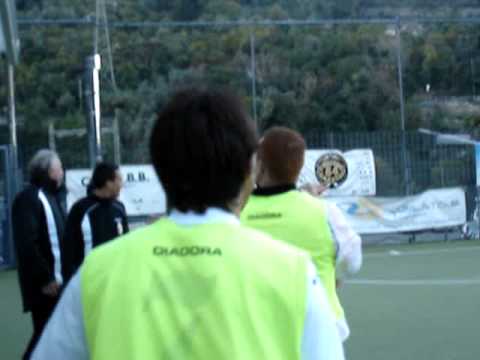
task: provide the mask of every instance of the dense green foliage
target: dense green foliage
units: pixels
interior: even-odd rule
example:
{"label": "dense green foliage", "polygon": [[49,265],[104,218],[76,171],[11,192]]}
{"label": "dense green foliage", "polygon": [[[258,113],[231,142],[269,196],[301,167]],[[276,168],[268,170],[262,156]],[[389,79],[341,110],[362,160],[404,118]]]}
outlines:
{"label": "dense green foliage", "polygon": [[[187,27],[111,28],[111,38],[113,66],[117,89],[112,84],[103,27],[99,29],[99,48],[103,58],[102,81],[102,114],[107,118],[117,114],[121,123],[121,138],[126,161],[144,161],[148,131],[157,108],[163,104],[171,91],[180,86],[196,84],[232,87],[243,96],[250,110],[255,98],[259,128],[265,128],[274,124],[284,124],[308,133],[314,131],[330,132],[392,130],[400,129],[400,111],[395,28],[383,25],[248,27],[223,27],[191,28]],[[478,123],[477,107],[469,100],[469,112],[463,109],[464,102],[445,107],[446,99],[469,97],[477,93],[477,75],[480,71],[478,55],[480,28],[474,25],[461,26],[448,24],[432,26],[410,23],[402,27],[402,56],[404,71],[407,129],[425,127],[440,130],[468,130]],[[52,120],[57,128],[83,127],[85,123],[79,82],[85,57],[93,53],[94,27],[34,26],[20,24],[20,35],[22,43],[21,63],[17,70],[17,112],[22,124],[20,143],[34,147],[47,144],[47,125]],[[323,1],[261,0],[107,0],[108,21],[176,21],[266,18],[271,19],[360,16],[368,15],[368,10],[389,2],[350,0]],[[95,16],[94,0],[18,0],[19,17],[24,19],[49,18],[90,18]],[[438,9],[437,3],[446,4],[445,13],[449,11],[447,1],[424,2],[422,9]],[[251,42],[253,36],[255,44],[255,74],[251,65]],[[4,107],[6,90],[3,79],[0,88],[0,101]],[[256,79],[256,98],[252,96],[253,74]],[[463,1],[462,5],[475,7],[476,1]],[[409,1],[407,5],[422,5],[420,1]],[[86,156],[76,150],[70,156]],[[394,15],[396,8],[384,7]],[[425,91],[428,83],[431,91]]]}

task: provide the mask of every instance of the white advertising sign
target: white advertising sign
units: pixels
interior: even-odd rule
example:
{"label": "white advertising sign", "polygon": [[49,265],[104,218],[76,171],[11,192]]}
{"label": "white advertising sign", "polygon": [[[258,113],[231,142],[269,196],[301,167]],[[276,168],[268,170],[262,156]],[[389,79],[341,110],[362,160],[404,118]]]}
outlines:
{"label": "white advertising sign", "polygon": [[[337,177],[339,180],[334,188],[329,189],[323,193],[323,196],[370,196],[376,193],[375,165],[373,153],[371,149],[358,149],[345,152],[334,150],[307,150],[305,156],[305,162],[300,174],[297,185],[301,186],[307,183],[320,184],[319,176],[328,175],[333,178]],[[335,155],[340,161],[323,161],[322,159],[328,158],[328,155]]]}
{"label": "white advertising sign", "polygon": [[[120,168],[124,181],[124,186],[121,192],[119,199],[125,205],[127,213],[130,216],[161,214],[166,212],[166,198],[162,187],[158,180],[153,167],[149,165],[127,165]],[[92,171],[85,169],[79,170],[68,170],[66,174],[66,180],[68,191],[68,195],[67,199],[69,207],[76,201],[86,195],[86,188],[89,182]]]}
{"label": "white advertising sign", "polygon": [[465,192],[460,188],[430,190],[418,195],[399,198],[361,197],[337,197],[327,199],[333,202],[343,211],[352,227],[360,234],[371,234],[437,229],[465,224],[466,218],[466,211]]}
{"label": "white advertising sign", "polygon": [[[400,197],[392,197],[332,196],[327,199],[333,202],[343,211],[352,227],[360,234],[371,234],[427,230],[462,225],[466,220],[466,205],[464,189],[459,188],[430,190],[414,196]],[[156,176],[153,168],[149,165],[124,166],[120,169],[124,179],[124,187],[121,192],[120,199],[126,207],[128,216],[156,215],[166,212],[166,200],[164,191]],[[68,170],[67,174],[68,200],[69,206],[86,194],[86,187],[90,179],[91,170]]]}

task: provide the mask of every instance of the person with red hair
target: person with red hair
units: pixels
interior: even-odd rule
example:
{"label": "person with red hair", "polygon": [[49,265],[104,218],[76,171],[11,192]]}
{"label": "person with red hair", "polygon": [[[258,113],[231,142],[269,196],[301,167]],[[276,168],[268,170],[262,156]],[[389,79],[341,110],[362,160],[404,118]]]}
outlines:
{"label": "person with red hair", "polygon": [[361,239],[349,225],[341,211],[335,205],[317,197],[323,192],[321,187],[312,184],[302,191],[297,190],[296,183],[304,163],[306,145],[302,136],[296,131],[283,127],[274,127],[266,131],[260,142],[257,156],[256,187],[241,215],[243,224],[265,232],[275,238],[308,251],[316,266],[319,277],[326,291],[329,302],[337,321],[337,327],[341,339],[346,340],[350,332],[343,310],[337,295],[336,288],[344,272],[354,273],[360,269],[362,261],[361,246]]}

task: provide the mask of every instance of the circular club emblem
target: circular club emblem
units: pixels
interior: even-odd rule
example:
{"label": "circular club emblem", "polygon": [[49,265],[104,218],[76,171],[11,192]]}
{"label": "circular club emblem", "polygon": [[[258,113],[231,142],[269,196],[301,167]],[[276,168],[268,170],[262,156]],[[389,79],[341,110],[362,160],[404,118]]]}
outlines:
{"label": "circular club emblem", "polygon": [[330,188],[335,188],[341,185],[346,179],[348,175],[348,168],[347,163],[343,156],[337,153],[328,153],[323,155],[318,158],[315,164],[315,174],[317,179],[319,183]]}

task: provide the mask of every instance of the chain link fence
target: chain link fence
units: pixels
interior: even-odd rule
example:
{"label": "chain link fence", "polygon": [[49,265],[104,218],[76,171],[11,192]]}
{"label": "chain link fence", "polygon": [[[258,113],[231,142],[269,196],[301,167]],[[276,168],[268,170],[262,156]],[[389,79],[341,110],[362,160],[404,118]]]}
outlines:
{"label": "chain link fence", "polygon": [[[467,144],[438,144],[435,136],[414,132],[379,132],[357,133],[333,133],[312,132],[305,134],[309,148],[336,149],[344,151],[362,148],[372,149],[375,157],[377,180],[377,196],[398,196],[417,193],[433,188],[452,187],[458,186],[465,187],[475,186],[476,177],[475,170],[475,157],[474,146]],[[405,144],[406,158],[403,157],[403,135],[405,135]]]}
{"label": "chain link fence", "polygon": [[[84,59],[91,54],[94,46],[102,56],[101,93],[103,155],[105,159],[125,164],[149,163],[148,136],[156,112],[176,88],[188,85],[228,86],[239,93],[260,131],[275,125],[285,125],[297,129],[305,135],[310,148],[338,149],[344,151],[357,148],[372,148],[375,157],[377,176],[377,195],[382,196],[402,196],[436,188],[460,186],[466,190],[469,217],[474,208],[475,186],[475,159],[472,145],[438,143],[436,137],[411,130],[423,128],[444,132],[468,132],[472,139],[479,139],[480,99],[478,95],[480,55],[478,40],[480,33],[479,21],[457,17],[443,23],[441,18],[427,21],[396,18],[338,19],[333,11],[328,20],[302,20],[302,16],[319,10],[298,7],[298,20],[285,19],[280,6],[270,8],[258,1],[260,17],[253,20],[229,21],[237,15],[198,21],[177,14],[177,21],[153,21],[154,10],[145,13],[133,11],[136,21],[127,21],[118,14],[127,14],[127,3],[120,1],[105,5],[108,15],[98,19],[90,16],[94,1],[58,10],[58,16],[71,16],[65,20],[55,19],[57,8],[44,7],[45,17],[32,18],[38,13],[19,12],[19,30],[23,46],[23,59],[17,71],[17,95],[18,135],[20,167],[24,169],[34,152],[42,147],[55,148],[59,153],[67,169],[89,167],[88,146],[81,79]],[[0,67],[0,118],[5,116],[5,90],[2,85],[5,74]],[[380,16],[375,13],[359,13],[366,16]],[[48,20],[48,11],[53,11],[52,20]],[[135,7],[142,8],[137,1]]]}
{"label": "chain link fence", "polygon": [[[414,132],[327,133],[320,132],[310,132],[305,135],[309,148],[348,150],[364,148],[372,149],[375,160],[376,174],[377,196],[400,196],[417,194],[430,189],[454,187],[461,187],[466,192],[467,221],[478,220],[473,219],[477,204],[476,199],[477,193],[476,182],[475,149],[472,144],[439,143],[438,138],[432,135]],[[402,241],[400,234],[396,239],[389,236],[368,236],[368,242]],[[447,229],[443,231],[444,238],[448,239],[448,231],[454,231],[453,238],[461,238],[465,235],[458,229]],[[427,232],[422,235],[425,240],[438,239],[438,234],[431,232]],[[409,240],[413,239],[415,235],[409,234]],[[403,156],[403,144],[405,144],[405,156]]]}

